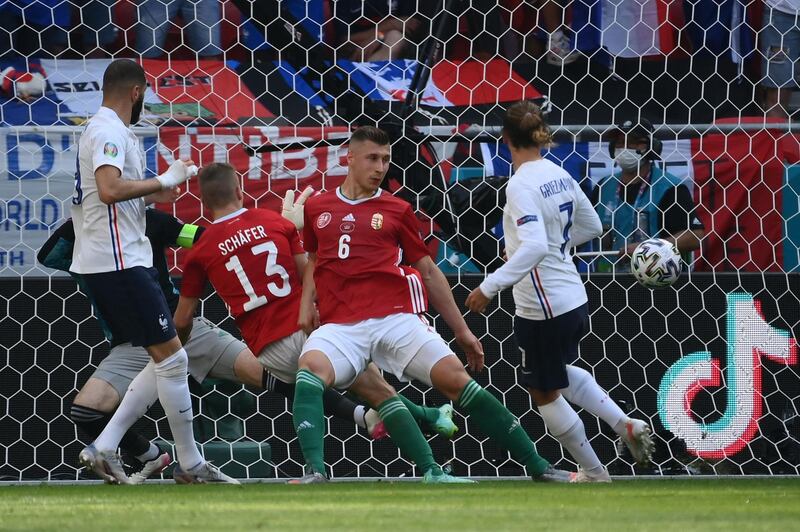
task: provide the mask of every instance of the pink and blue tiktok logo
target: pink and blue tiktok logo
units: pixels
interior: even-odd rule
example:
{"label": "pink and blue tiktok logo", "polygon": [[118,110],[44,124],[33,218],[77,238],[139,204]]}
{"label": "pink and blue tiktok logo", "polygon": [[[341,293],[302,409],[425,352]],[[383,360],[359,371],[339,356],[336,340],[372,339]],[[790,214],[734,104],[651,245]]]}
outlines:
{"label": "pink and blue tiktok logo", "polygon": [[[658,394],[659,416],[666,429],[685,441],[689,452],[702,458],[722,458],[736,454],[744,448],[756,434],[763,407],[761,362],[763,358],[784,365],[795,365],[798,358],[797,342],[788,331],[775,328],[767,324],[761,311],[761,304],[748,293],[729,293],[727,297],[727,344],[725,377],[723,381],[719,359],[714,358],[710,352],[697,352],[686,355],[671,366],[662,379]],[[722,386],[723,382],[726,387],[726,408],[721,417],[712,422],[697,420],[693,414],[692,403],[700,390]]]}

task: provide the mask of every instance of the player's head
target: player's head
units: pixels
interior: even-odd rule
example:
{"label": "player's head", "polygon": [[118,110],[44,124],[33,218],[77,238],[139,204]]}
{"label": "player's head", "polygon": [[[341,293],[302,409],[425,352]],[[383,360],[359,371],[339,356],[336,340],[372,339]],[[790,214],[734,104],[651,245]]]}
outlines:
{"label": "player's head", "polygon": [[504,118],[503,127],[503,134],[504,140],[512,149],[519,149],[542,148],[548,146],[551,142],[551,133],[539,106],[527,100],[523,100],[511,105],[508,109]]}
{"label": "player's head", "polygon": [[390,159],[390,139],[387,133],[380,129],[370,126],[363,126],[355,130],[350,138],[348,156],[348,178],[361,188],[368,190],[377,190],[389,169]]}
{"label": "player's head", "polygon": [[146,86],[145,70],[137,63],[128,59],[118,59],[111,62],[105,71],[103,78],[103,86],[104,104],[130,105],[131,110],[130,125],[136,124],[139,120],[143,106]]}
{"label": "player's head", "polygon": [[243,194],[239,182],[238,175],[234,167],[226,163],[213,163],[201,169],[198,178],[202,203],[205,207],[213,212],[233,208],[237,209],[243,206]]}

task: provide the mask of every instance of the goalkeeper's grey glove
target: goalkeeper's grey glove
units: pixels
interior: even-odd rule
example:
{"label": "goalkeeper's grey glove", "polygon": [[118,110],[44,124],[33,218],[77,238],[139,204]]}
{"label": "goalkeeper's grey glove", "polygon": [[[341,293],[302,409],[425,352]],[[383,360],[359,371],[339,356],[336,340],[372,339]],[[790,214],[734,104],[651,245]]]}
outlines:
{"label": "goalkeeper's grey glove", "polygon": [[307,199],[315,190],[310,186],[307,186],[295,201],[295,194],[294,190],[288,190],[283,200],[283,204],[281,213],[284,218],[292,222],[298,230],[302,230],[304,225],[304,204]]}
{"label": "goalkeeper's grey glove", "polygon": [[171,188],[176,186],[186,181],[198,173],[198,168],[195,164],[188,165],[182,161],[177,160],[171,164],[167,171],[160,175],[156,176],[156,178],[161,184],[162,189]]}

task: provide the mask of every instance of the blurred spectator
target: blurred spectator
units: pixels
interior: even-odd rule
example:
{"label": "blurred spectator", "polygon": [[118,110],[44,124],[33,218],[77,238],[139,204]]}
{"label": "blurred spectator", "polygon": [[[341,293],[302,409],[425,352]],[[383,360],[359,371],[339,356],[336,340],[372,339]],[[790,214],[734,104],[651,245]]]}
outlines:
{"label": "blurred spectator", "polygon": [[501,17],[502,10],[497,0],[466,0],[465,10],[463,14],[467,27],[467,33],[470,37],[471,43],[470,57],[483,61],[487,61],[498,56],[504,56],[502,37],[508,30]]}
{"label": "blurred spectator", "polygon": [[764,88],[764,106],[767,117],[787,117],[789,100],[792,89],[798,88],[798,75],[800,52],[800,0],[765,0],[763,19],[763,28],[760,33],[759,48],[762,52],[762,76],[761,84]]}
{"label": "blurred spectator", "polygon": [[419,4],[416,0],[338,0],[331,3],[331,14],[334,19],[337,43],[342,45],[340,57],[345,57],[355,61],[375,61],[418,56],[418,46],[423,43],[430,30],[430,19],[417,9]]}
{"label": "blurred spectator", "polygon": [[[704,234],[703,224],[695,214],[695,205],[689,189],[676,177],[660,169],[654,162],[661,157],[662,143],[655,138],[652,124],[646,118],[635,122],[631,120],[624,121],[613,134],[609,144],[610,154],[621,171],[600,180],[594,190],[592,198],[604,227],[605,234],[601,243],[601,250],[618,251],[622,257],[628,256],[641,241],[654,237],[663,238],[673,242],[681,253],[687,253],[699,248]],[[601,260],[599,266],[600,271],[607,269],[611,263]],[[617,272],[626,270],[629,266],[617,264],[615,268]]]}
{"label": "blurred spectator", "polygon": [[84,54],[99,55],[106,53],[105,49],[118,37],[119,29],[113,22],[112,9],[116,0],[84,0],[80,8],[80,19],[85,27],[80,32]]}
{"label": "blurred spectator", "polygon": [[71,4],[65,0],[0,0],[0,57],[24,57],[57,56],[65,49],[68,38],[67,32],[70,27],[70,12]]}
{"label": "blurred spectator", "polygon": [[[511,23],[513,28],[522,35],[525,50],[530,56],[539,57],[543,53],[547,63],[559,66],[571,63],[578,59],[581,55],[576,46],[576,30],[573,19],[577,22],[584,19],[579,14],[588,9],[585,5],[577,7],[567,0],[503,0],[501,4],[511,11]],[[563,6],[566,1],[569,9]]]}
{"label": "blurred spectator", "polygon": [[8,98],[17,98],[26,102],[30,102],[42,96],[45,92],[47,88],[47,84],[44,70],[39,64],[28,64],[26,70],[18,69],[12,66],[7,67],[0,72],[0,96]]}
{"label": "blurred spectator", "polygon": [[170,27],[175,26],[174,20],[178,15],[182,17],[186,38],[181,41],[189,47],[200,57],[221,56],[221,2],[214,0],[141,0],[138,6],[138,20],[135,49],[145,58],[156,58],[164,55],[166,51],[164,47]]}

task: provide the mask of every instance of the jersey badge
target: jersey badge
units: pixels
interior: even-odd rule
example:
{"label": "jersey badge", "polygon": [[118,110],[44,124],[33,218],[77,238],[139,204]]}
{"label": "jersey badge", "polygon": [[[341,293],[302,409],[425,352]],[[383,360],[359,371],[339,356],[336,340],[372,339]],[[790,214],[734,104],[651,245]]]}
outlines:
{"label": "jersey badge", "polygon": [[117,146],[113,143],[107,141],[104,145],[103,151],[105,156],[112,157],[116,157],[118,154],[118,150]]}
{"label": "jersey badge", "polygon": [[161,314],[159,317],[159,324],[164,332],[166,332],[167,331],[169,327],[169,323],[167,319],[164,315],[165,314]]}
{"label": "jersey badge", "polygon": [[355,229],[355,223],[347,221],[348,222],[342,222],[340,226],[340,231],[343,233],[350,233],[354,231]]}
{"label": "jersey badge", "polygon": [[330,212],[323,212],[318,218],[316,224],[319,229],[321,229],[325,227],[330,223],[332,217]]}
{"label": "jersey badge", "polygon": [[372,217],[371,222],[371,226],[374,230],[378,230],[382,229],[384,217],[381,213],[375,213]]}
{"label": "jersey badge", "polygon": [[529,222],[533,222],[538,221],[538,217],[535,215],[527,215],[517,219],[516,224],[517,226],[521,226]]}

